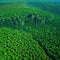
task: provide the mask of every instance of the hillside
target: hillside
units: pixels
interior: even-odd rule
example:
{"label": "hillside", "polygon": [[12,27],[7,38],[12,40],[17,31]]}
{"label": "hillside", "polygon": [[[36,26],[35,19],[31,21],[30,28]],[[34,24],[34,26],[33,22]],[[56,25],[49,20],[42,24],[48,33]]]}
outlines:
{"label": "hillside", "polygon": [[[55,2],[31,2],[27,3],[27,4],[34,7],[39,8],[43,10],[47,11],[56,15],[60,15],[60,3],[58,2],[59,3]],[[52,1],[53,1],[54,0],[52,0]]]}
{"label": "hillside", "polygon": [[[59,60],[60,58],[60,16],[58,16],[54,15],[51,11],[51,13],[47,11],[45,11],[41,9],[39,9],[35,7],[34,8],[24,3],[1,3],[0,6],[0,45],[1,49],[0,47],[1,53],[0,51],[1,57],[0,55],[1,59],[2,60],[11,59],[16,60],[14,59],[19,60],[17,59],[23,60],[21,59],[25,60],[29,60],[27,59],[34,60]],[[2,56],[3,54],[4,56],[4,57]]]}
{"label": "hillside", "polygon": [[34,59],[39,60],[43,60],[41,59],[46,60],[46,59],[50,60],[46,55],[43,49],[41,48],[43,47],[40,47],[37,41],[33,40],[32,35],[23,31],[15,30],[10,28],[2,27],[4,28],[0,28],[0,59],[3,60],[23,60],[21,59],[26,60],[36,60]]}

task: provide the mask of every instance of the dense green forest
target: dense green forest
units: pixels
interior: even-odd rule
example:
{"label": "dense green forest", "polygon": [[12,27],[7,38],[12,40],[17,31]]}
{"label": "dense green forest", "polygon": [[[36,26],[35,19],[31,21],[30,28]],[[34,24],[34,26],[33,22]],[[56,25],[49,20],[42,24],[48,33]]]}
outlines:
{"label": "dense green forest", "polygon": [[[35,3],[0,3],[0,60],[60,60],[60,9],[59,11],[60,7],[60,3],[59,6],[57,3],[55,4],[48,5],[44,3],[45,4],[41,3],[40,6],[38,3],[38,5]],[[50,8],[53,6],[55,8]],[[56,9],[57,7],[57,11]]]}
{"label": "dense green forest", "polygon": [[36,2],[32,3],[34,2],[30,2],[26,4],[30,4],[28,5],[35,7],[40,8],[47,11],[56,15],[60,15],[60,3],[58,2],[59,3],[53,2]]}

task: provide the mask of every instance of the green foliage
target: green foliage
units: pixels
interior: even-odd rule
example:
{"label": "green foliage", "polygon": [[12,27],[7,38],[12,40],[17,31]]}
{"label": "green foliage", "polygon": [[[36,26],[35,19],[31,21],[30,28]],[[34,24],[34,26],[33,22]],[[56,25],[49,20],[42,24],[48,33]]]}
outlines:
{"label": "green foliage", "polygon": [[4,27],[2,28],[0,28],[0,60],[23,60],[21,59],[26,60],[50,60],[46,55],[44,51],[39,45],[37,42],[38,41],[33,40],[32,35],[23,31],[16,30]]}
{"label": "green foliage", "polygon": [[60,17],[60,1],[59,3],[55,2],[31,2],[33,3],[30,2],[26,4],[30,5],[28,6],[31,6],[42,9],[49,12],[53,13],[55,15],[59,15]]}
{"label": "green foliage", "polygon": [[[35,60],[50,60],[50,58],[54,59],[55,60],[59,60],[60,58],[60,41],[59,43],[60,39],[60,16],[56,16],[46,11],[43,11],[43,10],[31,7],[25,5],[25,6],[18,4],[2,4],[4,5],[0,5],[0,48],[1,52],[0,53],[1,57],[0,55],[1,60],[5,59],[5,58],[9,60],[9,59],[13,60],[11,59],[16,60],[14,59],[19,60],[19,59],[22,60],[30,60],[28,59],[32,60],[34,59]],[[7,27],[5,28],[4,28],[2,27]],[[8,27],[10,28],[6,28]],[[12,29],[13,28],[15,29]],[[17,29],[19,30],[16,30]]]}
{"label": "green foliage", "polygon": [[[38,42],[43,48],[47,54],[49,56],[53,59],[55,60],[59,60],[60,58],[60,53],[59,55],[60,51],[60,45],[59,47],[60,43],[59,40],[60,42],[60,36],[59,38],[60,34],[59,31],[60,33],[60,29],[58,27],[58,29],[55,27],[48,27],[50,26],[47,27],[39,28],[38,30],[36,29],[29,30],[29,31],[32,35],[34,40],[37,40]],[[58,54],[58,52],[59,52],[59,53]]]}

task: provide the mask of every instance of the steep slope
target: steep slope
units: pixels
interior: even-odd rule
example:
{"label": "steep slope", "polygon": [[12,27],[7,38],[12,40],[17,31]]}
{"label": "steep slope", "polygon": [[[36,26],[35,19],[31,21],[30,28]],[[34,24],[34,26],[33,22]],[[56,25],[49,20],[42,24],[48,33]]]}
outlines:
{"label": "steep slope", "polygon": [[[34,8],[27,6],[24,4],[25,5],[21,4],[15,4],[17,5],[13,4],[6,4],[8,5],[4,4],[3,4],[0,9],[0,26],[6,26],[10,27],[19,28],[23,26],[23,27],[31,25],[29,26],[38,26],[48,24],[50,24],[53,20],[55,16],[52,14],[48,12],[44,11],[40,9]],[[11,6],[12,5],[14,6]],[[16,7],[17,7],[17,8],[16,9]]]}

